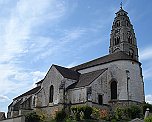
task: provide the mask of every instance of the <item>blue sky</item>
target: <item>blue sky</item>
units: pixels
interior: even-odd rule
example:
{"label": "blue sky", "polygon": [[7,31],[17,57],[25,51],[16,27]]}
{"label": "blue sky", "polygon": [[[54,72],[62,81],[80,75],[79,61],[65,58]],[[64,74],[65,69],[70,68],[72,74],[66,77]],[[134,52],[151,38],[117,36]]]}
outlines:
{"label": "blue sky", "polygon": [[121,1],[123,2],[123,8],[127,11],[135,30],[139,50],[140,60],[142,64],[145,86],[146,101],[150,102],[152,103],[152,65],[152,36],[151,32],[152,24],[152,1],[150,0],[111,0],[0,0],[0,9],[1,7],[0,16],[0,72],[0,111],[7,111],[7,106],[11,103],[13,98],[32,88],[36,82],[43,78],[52,64],[57,64],[62,66],[69,67],[103,56],[108,53],[111,26],[115,16],[115,12],[119,10]]}

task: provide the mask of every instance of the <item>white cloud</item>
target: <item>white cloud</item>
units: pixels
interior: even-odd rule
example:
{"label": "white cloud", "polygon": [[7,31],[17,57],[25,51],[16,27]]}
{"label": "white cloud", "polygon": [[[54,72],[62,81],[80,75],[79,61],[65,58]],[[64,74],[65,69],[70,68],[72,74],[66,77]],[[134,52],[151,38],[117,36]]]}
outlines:
{"label": "white cloud", "polygon": [[0,67],[0,75],[1,73],[0,78],[0,95],[3,95],[1,94],[5,95],[9,93],[15,94],[16,93],[23,90],[27,87],[29,86],[31,78],[29,78],[31,77],[26,74],[28,73],[23,71],[19,68],[18,68],[15,66],[11,64],[1,64]]}
{"label": "white cloud", "polygon": [[[34,52],[33,55],[38,55],[40,51],[46,47],[51,42],[51,38],[46,38],[40,35],[34,35],[33,32],[36,32],[35,27],[38,28],[38,27],[46,22],[48,23],[49,21],[50,25],[52,25],[58,21],[62,20],[61,19],[64,15],[66,11],[65,4],[63,1],[49,0],[19,0],[10,7],[9,14],[5,15],[5,17],[1,18],[0,25],[0,34],[1,32],[0,39],[0,43],[1,47],[0,48],[0,56],[1,54],[0,63],[0,95],[4,97],[4,96],[8,96],[8,94],[14,94],[16,95],[32,87],[33,83],[34,81],[34,83],[43,78],[45,73],[40,71],[35,71],[33,68],[29,69],[24,66],[25,64],[24,65],[20,64],[23,61],[22,56],[29,52]],[[24,61],[28,63],[30,63],[28,61],[33,59],[25,59]],[[5,4],[2,2],[0,2],[0,5]],[[31,45],[31,40],[35,40],[32,43]],[[38,46],[40,47],[42,49],[38,49]],[[36,47],[35,45],[39,45]],[[43,40],[43,45],[42,43]],[[33,44],[33,49],[32,47]]]}
{"label": "white cloud", "polygon": [[68,65],[64,67],[70,68],[75,66],[79,64],[77,62],[73,62]]}
{"label": "white cloud", "polygon": [[2,95],[1,95],[0,96],[0,102],[3,102],[11,100],[6,96]]}
{"label": "white cloud", "polygon": [[148,94],[150,95],[146,95],[145,97],[145,101],[151,104],[152,104],[152,95]]}
{"label": "white cloud", "polygon": [[144,60],[142,61],[152,59],[152,48],[150,47],[143,49],[140,53],[140,60]]}
{"label": "white cloud", "polygon": [[46,73],[44,72],[37,71],[29,73],[32,75],[29,75],[33,77],[33,88],[35,86],[35,82],[36,83],[44,78],[44,77]]}
{"label": "white cloud", "polygon": [[[27,0],[20,0],[20,2],[19,0],[14,8],[12,8],[10,16],[8,18],[10,19],[4,19],[6,20],[2,23],[1,24],[2,27],[0,31],[2,36],[0,38],[1,40],[0,45],[2,45],[4,46],[0,48],[0,53],[1,57],[0,62],[6,61],[10,61],[12,58],[16,58],[16,56],[20,56],[23,53],[28,52],[24,50],[28,50],[28,48],[26,44],[28,43],[27,39],[28,40],[32,38],[30,37],[33,30],[32,29],[49,20],[52,25],[54,21],[57,20],[64,15],[65,11],[64,2],[52,0]],[[36,41],[35,40],[35,44],[40,42]]]}
{"label": "white cloud", "polygon": [[151,68],[152,62],[151,64],[152,56],[152,48],[151,47],[147,47],[145,48],[139,52],[139,57],[141,62],[143,62],[143,66],[142,64],[143,69],[143,73],[144,79],[147,79],[152,77],[151,73],[152,71],[152,66]]}
{"label": "white cloud", "polygon": [[[35,61],[40,60],[38,59],[43,59],[47,57],[53,55],[51,54],[55,54],[58,55],[56,54],[61,52],[59,50],[63,49],[62,50],[62,51],[67,50],[67,45],[71,44],[73,42],[84,35],[86,33],[86,29],[84,28],[73,28],[75,29],[67,30],[62,31],[63,35],[62,37],[61,35],[61,37],[57,39],[49,38],[50,39],[46,38],[44,40],[44,45],[42,44],[37,51],[39,51],[39,55],[37,55],[37,58],[36,56]],[[44,47],[45,45],[45,49]]]}

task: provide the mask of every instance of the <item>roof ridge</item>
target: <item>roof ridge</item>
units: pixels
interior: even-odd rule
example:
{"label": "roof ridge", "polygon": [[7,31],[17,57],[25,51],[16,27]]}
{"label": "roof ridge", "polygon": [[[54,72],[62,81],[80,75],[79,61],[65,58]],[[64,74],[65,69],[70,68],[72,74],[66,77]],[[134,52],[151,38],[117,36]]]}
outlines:
{"label": "roof ridge", "polygon": [[58,65],[53,64],[52,66],[63,68],[68,70],[73,71],[77,73],[80,73],[76,71],[75,71],[70,68],[65,67]]}
{"label": "roof ridge", "polygon": [[87,74],[100,71],[107,70],[109,68],[102,68],[104,69],[99,69],[94,71],[88,72],[82,74],[80,75]]}
{"label": "roof ridge", "polygon": [[67,68],[61,66],[55,65],[51,65],[53,66],[59,71],[64,78],[70,78],[68,79],[78,80],[80,73],[77,71]]}
{"label": "roof ridge", "polygon": [[71,69],[77,71],[82,69],[87,68],[94,66],[96,66],[100,64],[104,64],[110,62],[118,60],[132,60],[138,62],[139,63],[141,63],[133,59],[128,55],[122,51],[119,51],[117,52],[103,56],[92,60],[81,64],[70,68]]}

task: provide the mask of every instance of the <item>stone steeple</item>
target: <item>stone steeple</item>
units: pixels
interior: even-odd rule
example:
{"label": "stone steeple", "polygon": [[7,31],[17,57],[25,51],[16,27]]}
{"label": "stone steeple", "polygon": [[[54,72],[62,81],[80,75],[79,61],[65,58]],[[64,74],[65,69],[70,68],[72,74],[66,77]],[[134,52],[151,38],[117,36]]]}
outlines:
{"label": "stone steeple", "polygon": [[138,51],[136,39],[134,31],[133,26],[130,21],[129,17],[127,15],[128,13],[127,12],[123,10],[122,6],[121,6],[119,11],[116,14],[116,18],[115,16],[114,21],[112,27],[110,38],[110,43],[109,52],[110,54],[120,51],[122,51],[132,57],[133,59],[138,61]]}

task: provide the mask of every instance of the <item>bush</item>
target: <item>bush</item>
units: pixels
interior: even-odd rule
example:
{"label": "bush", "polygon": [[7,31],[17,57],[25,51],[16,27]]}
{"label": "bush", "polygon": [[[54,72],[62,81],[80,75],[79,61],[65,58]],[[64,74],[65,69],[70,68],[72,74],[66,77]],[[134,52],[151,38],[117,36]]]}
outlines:
{"label": "bush", "polygon": [[82,117],[85,119],[91,119],[91,115],[93,111],[93,108],[89,106],[83,106],[81,110],[82,110],[84,116]]}
{"label": "bush", "polygon": [[99,113],[99,109],[98,109],[94,107],[93,106],[92,117],[94,119],[99,119],[100,115]]}
{"label": "bush", "polygon": [[34,113],[30,113],[25,116],[25,122],[40,122],[40,116],[35,113],[37,112],[32,112]]}
{"label": "bush", "polygon": [[138,118],[142,117],[141,114],[142,116],[142,111],[140,107],[135,105],[132,105],[132,106],[124,108],[119,108],[121,107],[116,108],[115,112],[115,116],[117,120],[126,120]]}
{"label": "bush", "polygon": [[146,118],[145,117],[144,122],[152,122],[152,116],[150,116]]}
{"label": "bush", "polygon": [[139,106],[134,105],[128,108],[127,109],[127,115],[128,115],[130,119],[140,118],[141,116],[142,111],[141,110]]}
{"label": "bush", "polygon": [[74,115],[74,119],[78,121],[82,119],[80,119],[81,117],[82,107],[80,106],[75,106],[77,107],[72,107],[71,109]]}
{"label": "bush", "polygon": [[72,107],[71,109],[74,115],[75,120],[80,121],[78,120],[87,119],[91,119],[92,117],[92,115],[97,117],[98,115],[99,117],[99,113],[97,109],[93,109],[92,107],[88,106],[75,106],[77,107]]}
{"label": "bush", "polygon": [[112,112],[108,113],[104,118],[100,118],[109,122],[110,121],[111,122],[111,121],[116,119],[115,114]]}
{"label": "bush", "polygon": [[119,107],[117,108],[116,108],[115,112],[115,116],[117,120],[122,120],[124,115],[124,109]]}
{"label": "bush", "polygon": [[55,119],[57,122],[61,122],[65,120],[67,116],[64,110],[57,112]]}

